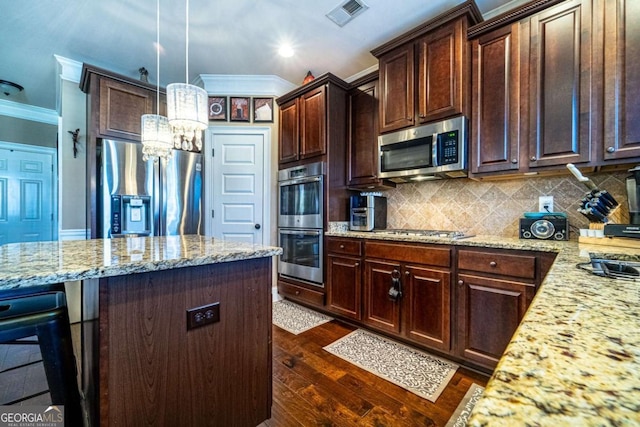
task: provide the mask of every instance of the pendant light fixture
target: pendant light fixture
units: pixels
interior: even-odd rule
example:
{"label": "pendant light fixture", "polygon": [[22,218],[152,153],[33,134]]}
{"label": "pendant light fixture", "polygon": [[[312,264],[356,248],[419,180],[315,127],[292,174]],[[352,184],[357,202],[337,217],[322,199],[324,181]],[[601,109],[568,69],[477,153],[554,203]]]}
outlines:
{"label": "pendant light fixture", "polygon": [[194,142],[197,149],[201,151],[202,145],[202,131],[208,128],[208,122],[207,101],[208,97],[207,93],[204,89],[194,85],[188,84],[189,74],[188,70],[189,64],[189,0],[186,0],[186,33],[185,64],[186,74],[185,83],[172,83],[167,86],[167,115],[174,134],[174,147],[179,149],[188,150],[192,150]]}
{"label": "pendant light fixture", "polygon": [[156,92],[157,96],[156,103],[156,114],[146,114],[141,116],[141,136],[143,148],[143,162],[152,159],[156,162],[161,158],[167,160],[172,157],[173,151],[173,146],[171,128],[167,117],[159,115],[160,71],[159,59],[160,55],[160,38],[159,33],[160,11],[159,0],[157,0],[156,51],[156,59],[157,77]]}

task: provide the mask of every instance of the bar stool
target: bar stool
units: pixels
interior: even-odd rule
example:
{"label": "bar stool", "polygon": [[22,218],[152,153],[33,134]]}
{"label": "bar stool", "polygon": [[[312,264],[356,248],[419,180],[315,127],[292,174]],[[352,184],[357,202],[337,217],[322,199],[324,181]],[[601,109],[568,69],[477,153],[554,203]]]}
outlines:
{"label": "bar stool", "polygon": [[32,336],[37,336],[50,394],[53,405],[64,405],[65,415],[65,424],[71,426],[83,426],[80,396],[77,383],[77,369],[73,349],[71,333],[63,283],[38,287],[26,287],[0,291],[0,343],[16,343],[16,340]]}

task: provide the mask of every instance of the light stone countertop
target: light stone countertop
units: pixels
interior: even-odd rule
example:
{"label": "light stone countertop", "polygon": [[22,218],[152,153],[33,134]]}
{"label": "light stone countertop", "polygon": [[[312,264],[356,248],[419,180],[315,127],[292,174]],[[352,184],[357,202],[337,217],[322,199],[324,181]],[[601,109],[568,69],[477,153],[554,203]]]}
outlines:
{"label": "light stone countertop", "polygon": [[227,241],[211,237],[195,235],[142,237],[43,242],[19,243],[8,244],[0,246],[0,290],[21,287],[155,271],[274,256],[282,254],[282,248]]}
{"label": "light stone countertop", "polygon": [[500,361],[482,397],[474,408],[468,426],[640,426],[640,283],[600,277],[576,268],[576,264],[589,261],[589,255],[640,262],[640,250],[599,245],[585,245],[574,242],[535,241],[487,236],[480,236],[459,240],[388,235],[363,232],[331,232],[326,236],[372,238],[385,240],[404,241],[554,252],[558,255]]}

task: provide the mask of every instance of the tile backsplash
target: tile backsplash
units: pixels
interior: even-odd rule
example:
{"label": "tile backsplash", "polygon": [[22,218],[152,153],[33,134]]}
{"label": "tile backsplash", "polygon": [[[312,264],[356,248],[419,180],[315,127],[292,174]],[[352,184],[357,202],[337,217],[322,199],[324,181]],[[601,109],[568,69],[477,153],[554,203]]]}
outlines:
{"label": "tile backsplash", "polygon": [[[387,228],[434,229],[463,231],[472,234],[486,234],[510,237],[518,237],[519,220],[525,212],[538,212],[538,196],[554,196],[554,211],[567,213],[572,231],[569,238],[578,239],[574,228],[589,228],[589,221],[577,211],[581,200],[589,190],[571,175],[556,177],[532,177],[493,181],[476,181],[464,178],[401,184],[394,189],[382,192],[388,199]],[[615,223],[628,223],[629,219],[625,183],[628,173],[624,172],[586,174],[600,189],[608,191],[621,205],[610,217]]]}

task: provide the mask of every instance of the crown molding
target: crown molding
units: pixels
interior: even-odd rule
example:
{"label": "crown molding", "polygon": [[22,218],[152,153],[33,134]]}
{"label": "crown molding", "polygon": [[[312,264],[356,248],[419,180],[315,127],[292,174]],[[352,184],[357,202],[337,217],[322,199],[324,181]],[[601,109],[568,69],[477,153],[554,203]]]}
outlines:
{"label": "crown molding", "polygon": [[0,115],[10,117],[37,122],[53,125],[58,125],[58,115],[56,111],[26,104],[4,100],[0,100]]}
{"label": "crown molding", "polygon": [[204,88],[208,94],[241,95],[250,95],[279,96],[292,90],[298,86],[276,75],[224,75],[200,74],[196,79],[194,83]]}
{"label": "crown molding", "polygon": [[357,80],[374,72],[379,70],[379,64],[377,63],[345,79],[345,82],[352,83]]}
{"label": "crown molding", "polygon": [[82,69],[82,62],[80,62],[54,54],[54,56],[57,62],[59,75],[62,80],[66,80],[75,83],[79,83],[81,75]]}

